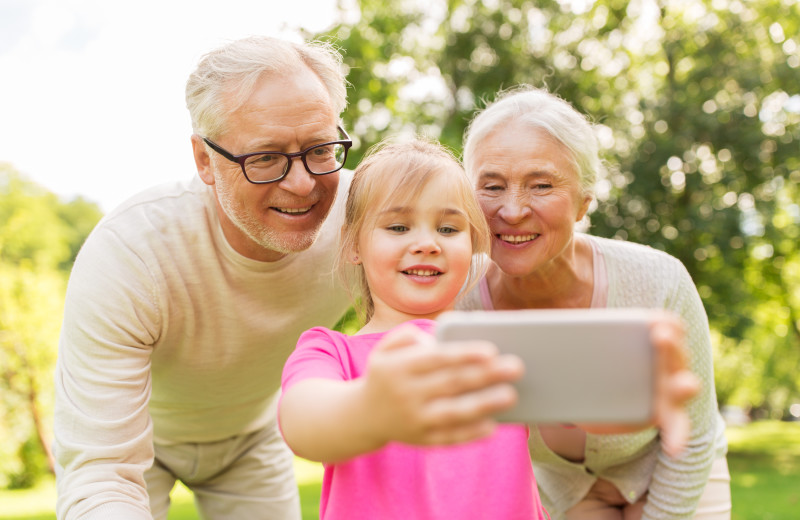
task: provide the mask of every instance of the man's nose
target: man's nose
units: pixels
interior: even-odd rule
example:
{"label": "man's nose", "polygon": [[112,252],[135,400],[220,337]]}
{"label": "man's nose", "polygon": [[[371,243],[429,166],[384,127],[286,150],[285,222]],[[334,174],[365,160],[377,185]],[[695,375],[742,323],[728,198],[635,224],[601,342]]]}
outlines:
{"label": "man's nose", "polygon": [[[288,170],[284,178],[278,183],[282,189],[301,197],[308,196],[314,188],[317,182],[314,176],[307,171],[300,157],[293,157],[289,159]],[[295,164],[296,161],[300,164]]]}

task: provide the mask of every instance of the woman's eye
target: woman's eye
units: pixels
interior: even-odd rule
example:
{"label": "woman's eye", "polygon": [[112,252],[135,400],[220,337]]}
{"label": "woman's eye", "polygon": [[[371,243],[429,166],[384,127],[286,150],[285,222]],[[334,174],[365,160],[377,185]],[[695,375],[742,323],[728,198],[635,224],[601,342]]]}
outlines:
{"label": "woman's eye", "polygon": [[534,185],[534,188],[540,190],[544,190],[552,188],[552,184],[546,183],[542,183]]}

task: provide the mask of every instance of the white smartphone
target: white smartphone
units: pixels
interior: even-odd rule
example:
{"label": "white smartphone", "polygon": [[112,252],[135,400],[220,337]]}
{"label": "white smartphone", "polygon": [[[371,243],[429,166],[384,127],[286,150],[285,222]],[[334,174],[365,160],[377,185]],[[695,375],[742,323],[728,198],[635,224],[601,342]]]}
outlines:
{"label": "white smartphone", "polygon": [[525,363],[525,375],[515,385],[520,396],[515,407],[498,415],[498,420],[509,422],[540,423],[639,423],[651,419],[653,411],[655,353],[650,339],[650,328],[654,315],[653,311],[642,309],[571,309],[561,310],[477,311],[469,312],[453,311],[442,314],[437,321],[436,338],[441,342],[479,339],[493,341],[502,352],[518,355]]}

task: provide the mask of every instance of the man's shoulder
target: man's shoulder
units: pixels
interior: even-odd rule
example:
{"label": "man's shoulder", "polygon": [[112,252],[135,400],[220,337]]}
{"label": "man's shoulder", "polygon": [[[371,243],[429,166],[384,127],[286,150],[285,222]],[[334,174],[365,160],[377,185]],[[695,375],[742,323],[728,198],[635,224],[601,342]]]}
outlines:
{"label": "man's shoulder", "polygon": [[214,217],[213,199],[206,186],[198,178],[155,185],[134,195],[122,203],[103,217],[92,232],[84,246],[95,244],[99,247],[116,247],[121,246],[135,251],[150,247],[156,247],[160,244],[190,240],[209,227],[209,223]]}
{"label": "man's shoulder", "polygon": [[129,217],[133,214],[159,210],[159,207],[165,212],[180,208],[186,210],[193,206],[199,208],[206,206],[205,199],[207,195],[207,188],[197,176],[183,180],[167,182],[152,186],[128,198],[106,215],[103,220],[110,221],[121,218]]}

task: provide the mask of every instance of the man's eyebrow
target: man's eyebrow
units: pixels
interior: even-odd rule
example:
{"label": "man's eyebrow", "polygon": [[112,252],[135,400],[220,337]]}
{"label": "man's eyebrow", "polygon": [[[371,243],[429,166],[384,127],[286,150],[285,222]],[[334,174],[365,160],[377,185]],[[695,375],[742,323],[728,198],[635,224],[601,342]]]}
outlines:
{"label": "man's eyebrow", "polygon": [[[264,141],[255,141],[251,144],[247,145],[250,151],[245,153],[274,152],[286,153],[286,151],[281,149],[282,146],[266,140]],[[308,141],[309,144],[304,144],[301,150],[291,150],[289,153],[302,151],[314,146],[321,144],[340,140],[340,138],[337,131],[336,135],[331,136],[327,132],[319,135]]]}

